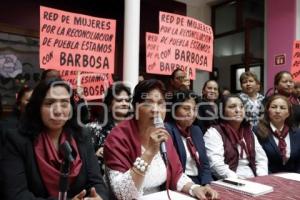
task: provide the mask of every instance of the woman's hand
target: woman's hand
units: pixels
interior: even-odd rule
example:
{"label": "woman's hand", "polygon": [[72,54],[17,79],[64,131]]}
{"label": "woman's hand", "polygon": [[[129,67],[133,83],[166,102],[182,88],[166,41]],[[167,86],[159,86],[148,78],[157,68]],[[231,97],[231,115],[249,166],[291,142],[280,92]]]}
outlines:
{"label": "woman's hand", "polygon": [[86,200],[103,200],[97,193],[94,187],[92,187],[90,191],[90,196],[83,199]]}
{"label": "woman's hand", "polygon": [[103,153],[104,147],[102,147],[98,148],[98,150],[96,152],[96,156],[99,157],[103,158]]}
{"label": "woman's hand", "polygon": [[157,128],[151,127],[146,130],[149,133],[146,135],[150,135],[149,142],[148,140],[148,145],[145,151],[153,157],[157,154],[160,149],[160,145],[162,141],[166,141],[167,140],[169,136],[168,132],[165,129],[161,128]]}
{"label": "woman's hand", "polygon": [[219,199],[219,197],[218,193],[214,190],[208,185],[204,186],[200,186],[199,184],[199,187],[195,187],[193,190],[193,192],[196,198],[201,200],[212,199],[212,200],[215,199]]}
{"label": "woman's hand", "polygon": [[72,200],[83,200],[83,199],[86,194],[86,190],[85,189],[83,190],[78,194],[74,197],[73,196]]}
{"label": "woman's hand", "polygon": [[97,193],[94,187],[92,187],[90,191],[90,195],[89,197],[85,197],[84,199],[85,194],[86,196],[86,191],[85,189],[83,190],[78,194],[74,197],[73,196],[72,200],[103,200]]}

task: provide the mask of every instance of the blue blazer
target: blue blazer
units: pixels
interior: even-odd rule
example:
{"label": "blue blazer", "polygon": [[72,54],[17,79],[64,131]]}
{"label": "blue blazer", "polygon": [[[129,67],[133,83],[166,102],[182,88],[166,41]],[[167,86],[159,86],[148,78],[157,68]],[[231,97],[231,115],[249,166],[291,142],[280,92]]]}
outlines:
{"label": "blue blazer", "polygon": [[[203,137],[202,131],[201,130],[198,126],[192,125],[191,130],[191,134],[192,140],[199,154],[201,166],[199,167],[198,168],[198,176],[196,177],[190,177],[195,183],[203,185],[208,184],[213,180],[212,177],[208,160],[206,153]],[[181,135],[175,123],[169,122],[167,123],[166,124],[166,128],[170,135],[172,136],[173,142],[179,156],[183,169],[183,171],[185,171],[186,163],[186,153]]]}
{"label": "blue blazer", "polygon": [[300,129],[298,129],[290,130],[289,134],[290,138],[290,157],[288,161],[285,165],[283,165],[282,160],[278,146],[276,144],[272,134],[270,130],[268,137],[265,139],[260,138],[260,137],[257,133],[257,127],[254,127],[253,130],[256,135],[268,158],[268,163],[269,173],[286,172],[293,172],[300,173]]}

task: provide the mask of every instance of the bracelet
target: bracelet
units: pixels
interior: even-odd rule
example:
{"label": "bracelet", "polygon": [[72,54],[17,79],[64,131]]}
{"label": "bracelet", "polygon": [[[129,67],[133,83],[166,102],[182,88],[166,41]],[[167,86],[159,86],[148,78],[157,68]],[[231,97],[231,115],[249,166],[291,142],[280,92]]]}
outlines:
{"label": "bracelet", "polygon": [[137,157],[133,165],[134,165],[134,167],[140,171],[140,172],[145,173],[148,167],[148,163],[140,157]]}
{"label": "bracelet", "polygon": [[196,196],[195,195],[193,191],[195,188],[201,186],[197,184],[193,184],[190,188],[189,190],[189,194],[192,196]]}
{"label": "bracelet", "polygon": [[136,169],[137,168],[133,167],[131,168],[133,172],[139,175],[144,177],[146,175],[144,174],[143,174]]}

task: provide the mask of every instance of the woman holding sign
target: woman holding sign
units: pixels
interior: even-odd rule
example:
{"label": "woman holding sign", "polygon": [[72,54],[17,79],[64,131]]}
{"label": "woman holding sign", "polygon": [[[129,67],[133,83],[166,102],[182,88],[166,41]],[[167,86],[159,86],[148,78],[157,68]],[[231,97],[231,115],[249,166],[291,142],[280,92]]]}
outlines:
{"label": "woman holding sign", "polygon": [[[1,162],[1,168],[4,179],[4,185],[5,199],[10,200],[25,200],[57,199],[59,192],[63,189],[59,186],[63,179],[62,172],[62,167],[68,161],[70,162],[68,178],[69,187],[67,194],[67,199],[78,200],[87,197],[94,200],[101,200],[108,199],[108,193],[105,185],[99,172],[99,168],[96,157],[90,141],[88,133],[77,124],[76,107],[73,99],[72,90],[68,84],[56,78],[42,81],[34,90],[21,122],[20,130],[12,130],[7,135],[7,141]],[[69,148],[61,148],[66,146]]]}
{"label": "woman holding sign", "polygon": [[122,121],[126,119],[130,115],[131,103],[131,93],[130,88],[122,83],[115,83],[107,89],[103,104],[105,106],[103,114],[97,121],[87,124],[87,126],[91,131],[92,139],[97,157],[98,157],[98,161],[102,170],[104,169],[103,156],[103,148],[104,142],[106,138],[113,128]]}

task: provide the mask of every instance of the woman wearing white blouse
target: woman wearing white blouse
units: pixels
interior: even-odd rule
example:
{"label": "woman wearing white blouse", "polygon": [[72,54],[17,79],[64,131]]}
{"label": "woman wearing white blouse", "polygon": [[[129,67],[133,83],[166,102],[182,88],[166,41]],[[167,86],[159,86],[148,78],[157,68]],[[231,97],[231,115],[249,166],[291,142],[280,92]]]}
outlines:
{"label": "woman wearing white blouse", "polygon": [[252,131],[249,123],[245,121],[245,110],[241,99],[235,95],[230,95],[223,98],[220,107],[220,123],[208,129],[204,136],[205,145],[210,165],[213,175],[217,178],[248,178],[256,176],[268,175],[268,161],[265,153]]}
{"label": "woman wearing white blouse", "polygon": [[292,106],[288,99],[284,96],[280,95],[272,95],[268,100],[266,104],[266,110],[264,118],[259,122],[258,126],[253,129],[256,134],[260,143],[265,151],[268,157],[269,163],[269,173],[288,172],[295,172],[300,173],[300,129],[292,126]]}
{"label": "woman wearing white blouse", "polygon": [[[184,174],[175,148],[173,145],[172,139],[164,128],[159,128],[154,125],[154,120],[159,116],[164,119],[166,110],[165,93],[165,89],[163,83],[155,79],[140,81],[135,88],[132,104],[135,112],[134,119],[124,121],[118,124],[107,137],[104,146],[104,159],[107,169],[107,173],[114,196],[118,199],[126,200],[137,199],[145,194],[159,191],[164,187],[179,191],[194,196],[198,199],[206,199],[206,195],[212,199],[216,199],[217,195],[213,190],[208,187],[195,184],[189,177]],[[159,151],[162,140],[165,141],[168,154],[167,157],[168,163],[167,168]]]}

